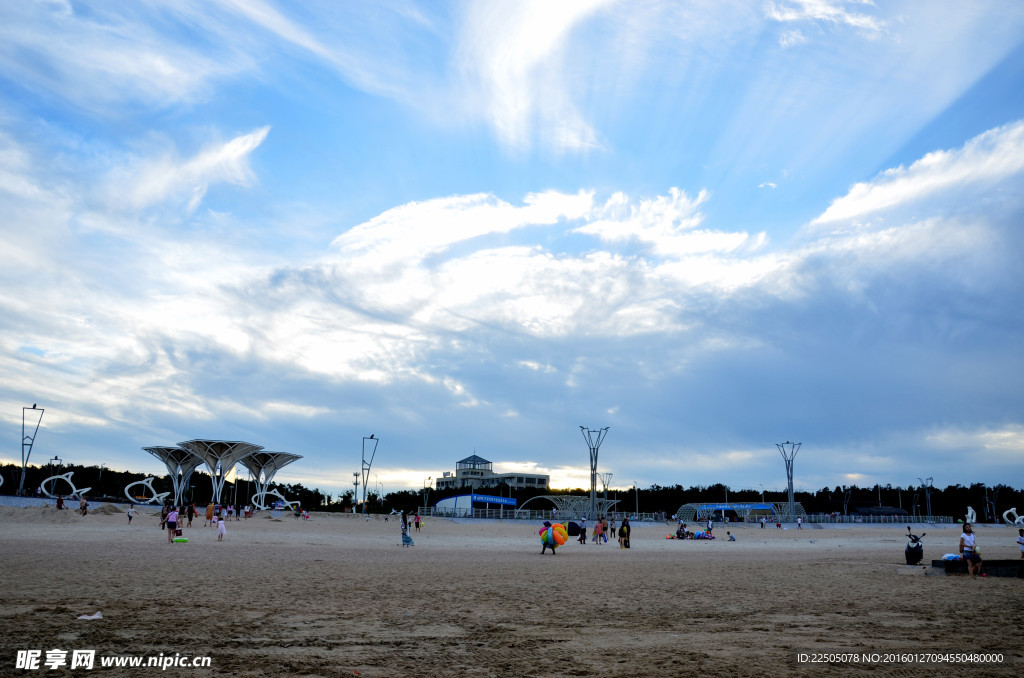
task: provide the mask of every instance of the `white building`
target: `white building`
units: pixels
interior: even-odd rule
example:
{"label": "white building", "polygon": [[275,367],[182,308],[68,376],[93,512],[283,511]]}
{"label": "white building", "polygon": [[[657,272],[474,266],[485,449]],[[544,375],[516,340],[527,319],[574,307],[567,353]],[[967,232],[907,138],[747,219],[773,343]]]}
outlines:
{"label": "white building", "polygon": [[492,462],[475,455],[469,457],[457,462],[455,473],[445,471],[443,477],[436,479],[436,486],[437,490],[457,488],[470,488],[475,489],[498,486],[505,483],[515,489],[530,488],[548,489],[550,476],[541,474],[512,473],[497,474],[492,471]]}

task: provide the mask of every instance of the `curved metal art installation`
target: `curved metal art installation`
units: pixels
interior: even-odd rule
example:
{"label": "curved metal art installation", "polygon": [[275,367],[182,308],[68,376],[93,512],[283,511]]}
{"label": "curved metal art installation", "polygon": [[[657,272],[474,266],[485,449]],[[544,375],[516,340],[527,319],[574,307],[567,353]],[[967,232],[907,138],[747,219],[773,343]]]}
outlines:
{"label": "curved metal art installation", "polygon": [[261,493],[253,494],[252,501],[258,510],[269,510],[271,507],[263,505],[259,502],[266,501],[267,496],[276,496],[283,502],[285,510],[295,510],[301,507],[301,502],[297,500],[293,501],[287,500],[281,493],[274,489],[267,489]]}
{"label": "curved metal art installation", "polygon": [[260,510],[266,510],[266,495],[271,492],[287,503],[289,503],[280,493],[270,490],[270,485],[277,472],[285,466],[301,458],[301,456],[289,453],[281,452],[258,450],[239,460],[239,464],[249,470],[255,481],[257,490],[253,498],[253,504]]}
{"label": "curved metal art installation", "polygon": [[[124,487],[124,493],[130,502],[144,504],[162,504],[165,499],[170,493],[168,492],[158,493],[153,486],[154,477],[149,477],[143,480],[130,483]],[[131,494],[128,489],[136,485],[142,485],[149,489],[153,496],[144,496],[140,498]]]}
{"label": "curved metal art installation", "polygon": [[[55,499],[58,496],[66,496],[73,495],[82,496],[88,492],[92,488],[77,488],[72,481],[73,471],[70,471],[63,474],[55,475],[48,478],[43,481],[40,486],[43,494],[49,498]],[[62,494],[52,493],[47,490],[47,483],[51,482],[55,485],[57,480],[63,480],[69,484],[71,488],[71,492]]]}
{"label": "curved metal art installation", "polygon": [[977,519],[976,512],[971,506],[967,506],[967,511],[964,522],[969,523],[975,523]]}
{"label": "curved metal art installation", "polygon": [[[1004,512],[1002,515],[1007,524],[1014,526],[1024,526],[1024,516],[1018,516],[1016,510],[1016,506]],[[1011,513],[1014,519],[1009,518]]]}
{"label": "curved metal art installation", "polygon": [[154,447],[143,447],[142,449],[161,460],[165,465],[172,480],[173,494],[173,504],[179,507],[182,503],[184,489],[188,487],[190,478],[197,467],[204,463],[203,459],[197,456],[190,451],[181,447],[152,446]]}
{"label": "curved metal art installation", "polygon": [[597,512],[595,516],[589,514],[592,498],[585,496],[557,495],[558,496],[542,495],[527,500],[516,509],[516,514],[523,510],[527,504],[537,499],[545,499],[551,502],[558,511],[558,518],[577,519],[585,516],[592,520],[598,515],[608,515],[619,501],[596,498],[595,504]]}
{"label": "curved metal art installation", "polygon": [[201,459],[210,472],[213,489],[213,503],[221,503],[221,494],[226,478],[236,463],[255,452],[262,450],[262,446],[240,441],[224,441],[196,439],[179,443],[179,447],[185,449]]}

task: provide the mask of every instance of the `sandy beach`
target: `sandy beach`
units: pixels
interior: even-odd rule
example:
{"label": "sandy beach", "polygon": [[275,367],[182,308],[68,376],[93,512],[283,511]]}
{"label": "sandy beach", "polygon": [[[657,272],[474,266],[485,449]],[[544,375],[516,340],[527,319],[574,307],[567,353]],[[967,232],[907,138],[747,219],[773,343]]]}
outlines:
{"label": "sandy beach", "polygon": [[[411,548],[401,548],[398,522],[318,513],[307,521],[265,515],[229,524],[225,542],[199,518],[185,532],[189,543],[169,545],[152,509],[143,509],[131,525],[121,510],[110,506],[84,516],[51,508],[0,508],[2,649],[0,675],[371,676],[593,676],[936,675],[1016,676],[1024,672],[1024,579],[930,576],[908,569],[903,562],[904,536],[899,528],[871,527],[761,530],[754,526],[720,526],[716,541],[668,541],[669,525],[644,525],[635,527],[630,550],[570,542],[555,555],[539,555],[538,524],[522,521],[457,522],[429,518]],[[210,656],[209,668],[102,668],[17,671],[17,651],[96,650],[96,656]],[[885,661],[887,653],[1000,653],[1002,663],[964,664]],[[1020,558],[1014,528],[992,526],[979,529],[979,542],[987,559]],[[959,528],[914,527],[927,532],[925,562],[956,550]],[[846,653],[869,661],[799,662],[798,657]],[[738,535],[736,543],[723,539],[726,528]],[[103,619],[79,619],[100,611]]]}

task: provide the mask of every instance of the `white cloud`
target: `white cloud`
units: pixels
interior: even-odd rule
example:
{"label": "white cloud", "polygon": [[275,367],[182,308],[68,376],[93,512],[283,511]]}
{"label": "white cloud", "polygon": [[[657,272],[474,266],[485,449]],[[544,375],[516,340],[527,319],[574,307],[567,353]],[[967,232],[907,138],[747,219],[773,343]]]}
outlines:
{"label": "white cloud", "polygon": [[784,48],[788,48],[796,45],[805,44],[807,39],[800,30],[793,30],[787,32],[780,36],[779,41],[780,46]]}
{"label": "white cloud", "polygon": [[[848,10],[847,6],[851,3],[840,0],[789,0],[785,2],[766,2],[766,17],[781,22],[794,22],[809,21],[837,25],[843,25],[862,30],[870,35],[879,34],[885,27],[885,22],[867,14]],[[854,4],[862,6],[874,3],[855,2]]]}
{"label": "white cloud", "polygon": [[570,87],[564,70],[565,48],[573,29],[608,4],[608,0],[592,0],[570,3],[552,3],[541,0],[513,3],[471,3],[461,31],[460,63],[465,74],[482,95],[480,106],[503,143],[514,148],[529,147],[534,139],[534,127],[540,127],[543,138],[558,150],[578,150],[600,146],[593,128],[583,118],[569,98]]}
{"label": "white cloud", "polygon": [[711,253],[735,252],[744,248],[757,248],[763,243],[764,235],[753,237],[741,232],[728,233],[697,228],[705,218],[697,209],[710,198],[705,190],[692,199],[684,191],[672,187],[668,195],[633,203],[623,194],[615,194],[602,207],[595,210],[593,218],[575,232],[593,235],[608,243],[638,242],[648,246],[657,256],[675,258]]}
{"label": "white cloud", "polygon": [[222,143],[212,144],[185,161],[168,156],[154,159],[140,158],[130,165],[111,174],[109,191],[111,204],[124,204],[134,209],[142,209],[175,197],[187,203],[189,213],[194,211],[212,183],[223,182],[245,187],[253,185],[256,179],[249,165],[249,157],[264,141],[270,128],[266,126]]}
{"label": "white cloud", "polygon": [[953,191],[973,188],[980,184],[993,186],[1010,177],[1014,177],[1024,169],[1024,121],[1018,121],[1008,125],[990,130],[970,140],[961,149],[937,151],[928,154],[907,168],[901,166],[882,173],[874,181],[855,184],[847,195],[835,200],[826,211],[811,223],[818,224],[861,218],[872,213]]}

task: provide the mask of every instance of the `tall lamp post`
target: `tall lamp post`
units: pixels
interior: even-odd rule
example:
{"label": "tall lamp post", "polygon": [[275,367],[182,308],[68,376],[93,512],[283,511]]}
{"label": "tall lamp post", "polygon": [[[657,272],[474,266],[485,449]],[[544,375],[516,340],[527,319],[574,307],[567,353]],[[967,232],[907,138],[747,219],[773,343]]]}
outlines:
{"label": "tall lamp post", "polygon": [[793,463],[796,455],[803,443],[794,443],[787,441],[783,443],[776,444],[785,462],[788,482],[788,497],[789,503],[788,507],[789,521],[795,520],[795,501],[793,483]]}
{"label": "tall lamp post", "polygon": [[607,434],[609,427],[596,430],[590,430],[580,425],[581,432],[588,446],[590,453],[590,514],[593,519],[596,519],[597,513],[596,504],[597,506],[596,488],[597,476],[597,465],[599,450],[600,446]]}
{"label": "tall lamp post", "polygon": [[635,499],[636,504],[635,515],[636,520],[640,520],[639,514],[638,491],[638,486],[635,480],[633,484],[634,489]]}
{"label": "tall lamp post", "polygon": [[358,510],[359,498],[358,491],[360,472],[353,472],[354,480],[353,508],[353,513],[356,513]]}
{"label": "tall lamp post", "polygon": [[432,480],[432,477],[427,477],[424,481],[424,508],[426,509],[429,503],[429,496],[430,484]]}
{"label": "tall lamp post", "polygon": [[[31,408],[23,407],[22,440],[22,469],[18,491],[18,496],[23,494],[27,466],[29,459],[45,408],[38,408],[37,404],[33,404]],[[32,429],[32,435],[26,435],[26,423],[28,423],[28,428]],[[33,419],[35,423],[33,427]]]}
{"label": "tall lamp post", "polygon": [[[367,520],[369,520],[368,513],[368,508],[366,499],[368,487],[369,474],[379,439],[376,439],[374,433],[367,437],[362,437],[362,462],[363,502],[363,513]],[[368,441],[372,441],[372,445],[370,451],[370,458],[367,462],[366,453],[367,453]]]}

